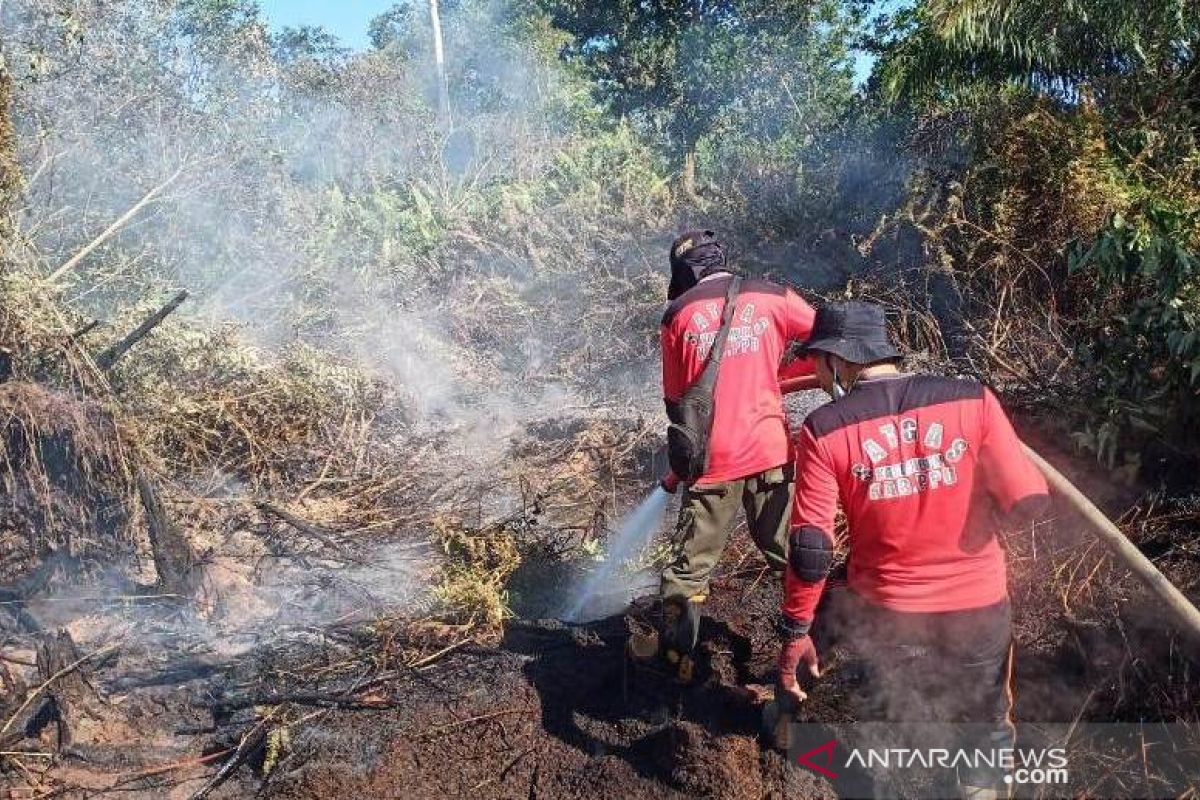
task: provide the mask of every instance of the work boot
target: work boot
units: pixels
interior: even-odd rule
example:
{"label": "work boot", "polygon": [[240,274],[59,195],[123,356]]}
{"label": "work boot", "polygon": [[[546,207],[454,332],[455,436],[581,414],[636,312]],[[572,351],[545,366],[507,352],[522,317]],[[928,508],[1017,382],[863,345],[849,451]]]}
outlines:
{"label": "work boot", "polygon": [[781,685],[777,682],[774,691],[774,697],[763,704],[762,715],[762,728],[764,734],[776,750],[786,755],[789,751],[791,727],[798,707],[794,699],[784,691]]}
{"label": "work boot", "polygon": [[664,659],[675,670],[677,679],[680,683],[690,683],[694,676],[694,658],[693,653],[698,641],[701,614],[699,605],[706,599],[706,595],[698,595],[686,601],[676,598],[671,598],[663,600],[662,621],[662,643]]}

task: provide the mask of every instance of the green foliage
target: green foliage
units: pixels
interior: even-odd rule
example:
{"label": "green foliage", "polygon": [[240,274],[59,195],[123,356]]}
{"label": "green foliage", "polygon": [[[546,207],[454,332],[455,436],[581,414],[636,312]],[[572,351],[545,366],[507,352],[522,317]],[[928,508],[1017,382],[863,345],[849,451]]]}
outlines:
{"label": "green foliage", "polygon": [[1008,80],[1071,97],[1087,82],[1097,91],[1133,75],[1185,74],[1194,67],[1200,26],[1200,7],[1188,0],[1152,0],[1146,3],[1130,3],[1123,0],[1074,0],[1064,3],[1046,3],[1035,0],[929,0],[913,9],[900,12],[892,22],[897,30],[906,30],[888,51],[879,70],[883,90],[892,100],[908,97],[943,97]]}
{"label": "green foliage", "polygon": [[671,2],[590,3],[571,0],[542,0],[534,4],[572,38],[561,50],[567,62],[578,64],[593,81],[598,95],[620,117],[631,119],[680,164],[706,140],[711,163],[739,152],[754,158],[762,152],[748,152],[752,141],[780,141],[773,158],[793,157],[798,144],[811,144],[831,116],[837,116],[851,97],[848,40],[860,13],[859,4],[839,2],[762,2],[758,0],[725,0],[713,3]]}
{"label": "green foliage", "polygon": [[1070,252],[1071,272],[1089,271],[1097,277],[1101,291],[1094,322],[1098,335],[1080,346],[1079,358],[1093,378],[1102,420],[1091,423],[1098,429],[1096,452],[1112,466],[1120,448],[1149,434],[1185,452],[1200,446],[1200,437],[1196,433],[1200,418],[1195,402],[1200,384],[1200,259],[1185,243],[1195,241],[1200,230],[1200,209],[1154,206],[1142,210],[1135,221],[1116,213],[1090,246],[1075,245]]}
{"label": "green foliage", "polygon": [[392,50],[398,52],[404,52],[412,48],[418,35],[416,31],[416,15],[410,3],[398,3],[370,20],[368,28],[368,35],[373,47],[377,50]]}
{"label": "green foliage", "polygon": [[1141,4],[1096,0],[1051,4],[1022,0],[928,0],[884,18],[874,43],[881,54],[872,82],[897,115],[911,120],[925,173],[957,187],[944,205],[936,181],[909,217],[939,257],[939,269],[953,276],[962,298],[1003,299],[1003,304],[966,310],[966,327],[976,332],[965,346],[966,358],[977,370],[1074,400],[1063,417],[1078,429],[1078,439],[1109,465],[1137,462],[1136,453],[1148,446],[1194,457],[1200,450],[1194,407],[1200,368],[1196,266],[1197,216],[1200,212],[1200,144],[1196,112],[1200,89],[1200,7],[1184,0],[1155,0]]}
{"label": "green foliage", "polygon": [[[69,298],[101,317],[151,286],[186,285],[212,310],[268,328],[272,339],[295,337],[374,351],[398,339],[389,316],[437,307],[448,328],[416,337],[482,373],[517,366],[542,376],[630,365],[649,351],[641,339],[598,356],[587,347],[588,331],[612,329],[590,306],[627,302],[651,341],[663,267],[642,243],[698,216],[722,228],[745,267],[782,270],[809,286],[872,264],[946,325],[945,348],[973,371],[1028,387],[1043,373],[1086,390],[1079,425],[1091,429],[1147,398],[1144,433],[1178,417],[1193,388],[1195,211],[1200,204],[1198,13],[1195,3],[1166,0],[1135,6],[1110,0],[1076,0],[1060,6],[1023,0],[888,4],[872,38],[861,39],[868,3],[858,0],[622,0],[608,4],[570,0],[466,0],[442,3],[452,122],[438,124],[427,4],[402,1],[371,22],[371,50],[348,54],[324,30],[303,28],[272,35],[250,0],[115,1],[102,7],[49,0],[19,0],[5,62],[19,66],[18,131],[31,184],[25,203],[34,242],[50,264],[62,264],[166,176],[184,168],[177,183],[63,279]],[[856,90],[850,69],[859,45],[880,56],[870,86]],[[511,343],[533,341],[539,354],[526,365]]]}

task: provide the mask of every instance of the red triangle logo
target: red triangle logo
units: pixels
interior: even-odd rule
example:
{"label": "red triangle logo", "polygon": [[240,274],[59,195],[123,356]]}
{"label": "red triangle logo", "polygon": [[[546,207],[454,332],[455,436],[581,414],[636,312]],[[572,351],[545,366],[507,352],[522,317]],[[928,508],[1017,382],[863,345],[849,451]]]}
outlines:
{"label": "red triangle logo", "polygon": [[[834,764],[834,750],[837,743],[835,739],[796,757],[797,762],[830,779],[836,779],[838,775],[827,768]],[[824,753],[824,766],[813,762],[810,758]]]}

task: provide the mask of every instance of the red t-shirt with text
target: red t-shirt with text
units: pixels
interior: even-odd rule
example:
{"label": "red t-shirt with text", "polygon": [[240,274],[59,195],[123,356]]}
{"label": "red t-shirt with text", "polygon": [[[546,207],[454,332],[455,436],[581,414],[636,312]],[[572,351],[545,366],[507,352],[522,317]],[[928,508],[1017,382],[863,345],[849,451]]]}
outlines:
{"label": "red t-shirt with text", "polygon": [[[714,391],[714,420],[710,443],[709,469],[696,483],[716,483],[746,477],[787,463],[791,454],[786,416],[778,383],[782,356],[789,341],[808,339],[816,312],[796,292],[764,280],[746,278],[741,284]],[[720,326],[731,275],[721,274],[705,279],[671,303],[664,314],[661,331],[663,390],[665,399],[674,403],[698,379]],[[790,368],[793,373],[807,369],[802,365]]]}
{"label": "red t-shirt with text", "polygon": [[[797,482],[791,529],[814,528],[831,539],[839,502],[845,513],[849,531],[848,583],[854,592],[873,604],[903,612],[942,612],[984,607],[1007,598],[1005,558],[997,537],[996,513],[1008,514],[1019,501],[1047,495],[1046,480],[1025,454],[1010,422],[992,392],[976,381],[927,376],[901,375],[861,380],[845,398],[814,410],[796,436]],[[785,580],[784,618],[811,621],[824,582],[804,582],[788,568]]]}

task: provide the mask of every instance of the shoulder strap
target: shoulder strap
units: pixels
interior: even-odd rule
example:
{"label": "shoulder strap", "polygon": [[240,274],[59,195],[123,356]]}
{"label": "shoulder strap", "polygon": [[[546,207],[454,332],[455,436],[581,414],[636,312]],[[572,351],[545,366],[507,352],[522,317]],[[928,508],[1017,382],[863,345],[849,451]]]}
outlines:
{"label": "shoulder strap", "polygon": [[710,387],[714,385],[719,368],[730,329],[737,299],[740,289],[742,277],[734,275],[727,290],[720,328],[710,351],[707,362],[695,385],[706,385]]}

